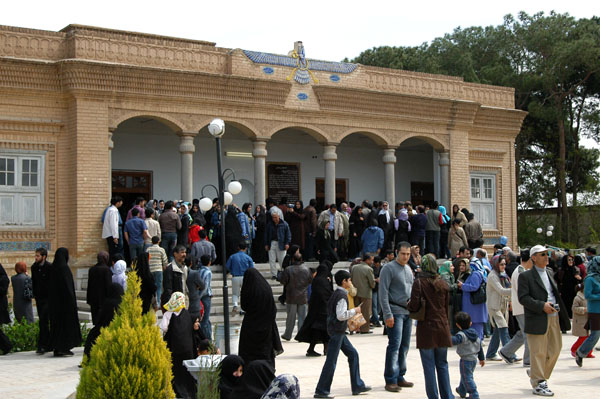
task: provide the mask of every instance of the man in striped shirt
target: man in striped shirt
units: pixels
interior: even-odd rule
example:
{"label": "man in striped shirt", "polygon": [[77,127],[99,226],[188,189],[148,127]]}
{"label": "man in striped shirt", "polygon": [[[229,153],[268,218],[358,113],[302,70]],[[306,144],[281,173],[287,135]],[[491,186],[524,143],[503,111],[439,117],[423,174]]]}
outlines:
{"label": "man in striped shirt", "polygon": [[159,246],[160,238],[156,235],[152,237],[152,244],[146,251],[149,255],[149,267],[152,274],[154,278],[156,287],[157,289],[156,294],[157,300],[160,304],[160,301],[162,290],[163,272],[168,265],[168,261],[166,253],[164,249]]}

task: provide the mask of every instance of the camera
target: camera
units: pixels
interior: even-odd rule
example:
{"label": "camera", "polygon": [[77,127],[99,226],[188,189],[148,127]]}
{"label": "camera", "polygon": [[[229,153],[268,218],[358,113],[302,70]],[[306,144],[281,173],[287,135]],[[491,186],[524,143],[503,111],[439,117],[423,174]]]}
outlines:
{"label": "camera", "polygon": [[561,311],[560,310],[560,307],[558,303],[556,303],[552,305],[557,312]]}

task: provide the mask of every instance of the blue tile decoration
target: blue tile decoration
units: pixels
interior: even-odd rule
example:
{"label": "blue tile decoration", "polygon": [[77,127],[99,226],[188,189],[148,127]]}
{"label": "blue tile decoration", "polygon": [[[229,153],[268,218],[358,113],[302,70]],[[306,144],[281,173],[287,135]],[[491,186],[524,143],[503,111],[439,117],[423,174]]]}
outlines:
{"label": "blue tile decoration", "polygon": [[307,100],[308,98],[308,94],[301,92],[297,94],[297,98],[302,101]]}
{"label": "blue tile decoration", "polygon": [[333,74],[331,76],[330,74],[330,79],[332,82],[336,82],[336,83],[340,81],[341,79],[339,75]]}
{"label": "blue tile decoration", "polygon": [[50,242],[39,242],[17,241],[11,242],[0,242],[0,251],[34,251],[38,248],[44,248],[50,252],[51,247]]}
{"label": "blue tile decoration", "polygon": [[264,67],[263,70],[264,73],[270,75],[274,73],[274,69],[270,67]]}
{"label": "blue tile decoration", "polygon": [[288,81],[293,77],[295,81],[301,84],[309,84],[311,77],[316,84],[319,80],[315,78],[311,71],[321,71],[345,74],[352,73],[358,66],[357,64],[316,60],[309,59],[305,58],[303,45],[298,52],[294,51],[291,56],[287,56],[261,52],[243,50],[244,53],[252,62],[261,64],[274,65],[295,68],[287,79]]}

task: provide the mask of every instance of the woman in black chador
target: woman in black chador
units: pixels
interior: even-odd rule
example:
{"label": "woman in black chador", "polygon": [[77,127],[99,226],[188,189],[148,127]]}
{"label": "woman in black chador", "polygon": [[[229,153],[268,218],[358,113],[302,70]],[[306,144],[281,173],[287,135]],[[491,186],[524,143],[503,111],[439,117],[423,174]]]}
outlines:
{"label": "woman in black chador", "polygon": [[141,285],[140,296],[142,300],[142,313],[144,314],[148,312],[153,304],[156,291],[156,287],[154,278],[149,269],[149,253],[145,253],[138,256],[136,266],[136,272],[140,280]]}
{"label": "woman in black chador", "polygon": [[75,290],[73,276],[68,265],[68,250],[62,246],[56,251],[51,268],[49,290],[48,296],[49,300],[49,307],[51,344],[54,349],[54,356],[72,356],[71,348],[81,346],[82,340],[78,316]]}
{"label": "woman in black chador", "polygon": [[86,340],[83,353],[89,357],[91,352],[92,347],[95,343],[100,334],[101,329],[109,326],[113,319],[121,302],[124,291],[120,284],[111,282],[108,288],[107,296],[103,300],[96,323],[89,333]]}
{"label": "woman in black chador", "polygon": [[333,292],[330,281],[328,278],[329,272],[326,265],[322,264],[317,269],[315,277],[312,282],[311,294],[309,302],[308,314],[302,326],[295,339],[300,342],[306,342],[310,344],[306,356],[321,356],[314,350],[316,343],[323,343],[324,347],[324,353],[326,353],[327,344],[329,340],[329,336],[327,332],[327,303]]}
{"label": "woman in black chador", "polygon": [[230,205],[227,209],[225,218],[226,234],[226,255],[227,259],[223,261],[225,262],[232,255],[238,251],[238,246],[242,238],[242,230],[241,225],[237,217],[238,210],[234,206]]}
{"label": "woman in black chador", "polygon": [[254,360],[265,360],[275,368],[275,357],[283,352],[276,321],[277,311],[271,287],[265,279],[256,268],[250,268],[245,272],[241,292],[241,307],[245,314],[240,333],[239,354],[247,365]]}

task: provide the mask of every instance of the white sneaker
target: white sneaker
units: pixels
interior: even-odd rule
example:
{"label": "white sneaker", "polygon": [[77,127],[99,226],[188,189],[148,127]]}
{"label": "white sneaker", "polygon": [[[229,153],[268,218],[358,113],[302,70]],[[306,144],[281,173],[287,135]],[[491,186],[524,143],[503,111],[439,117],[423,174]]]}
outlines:
{"label": "white sneaker", "polygon": [[548,396],[546,397],[554,396],[554,394],[548,387],[546,381],[543,381],[539,383],[537,387],[532,390],[533,395],[544,396]]}

